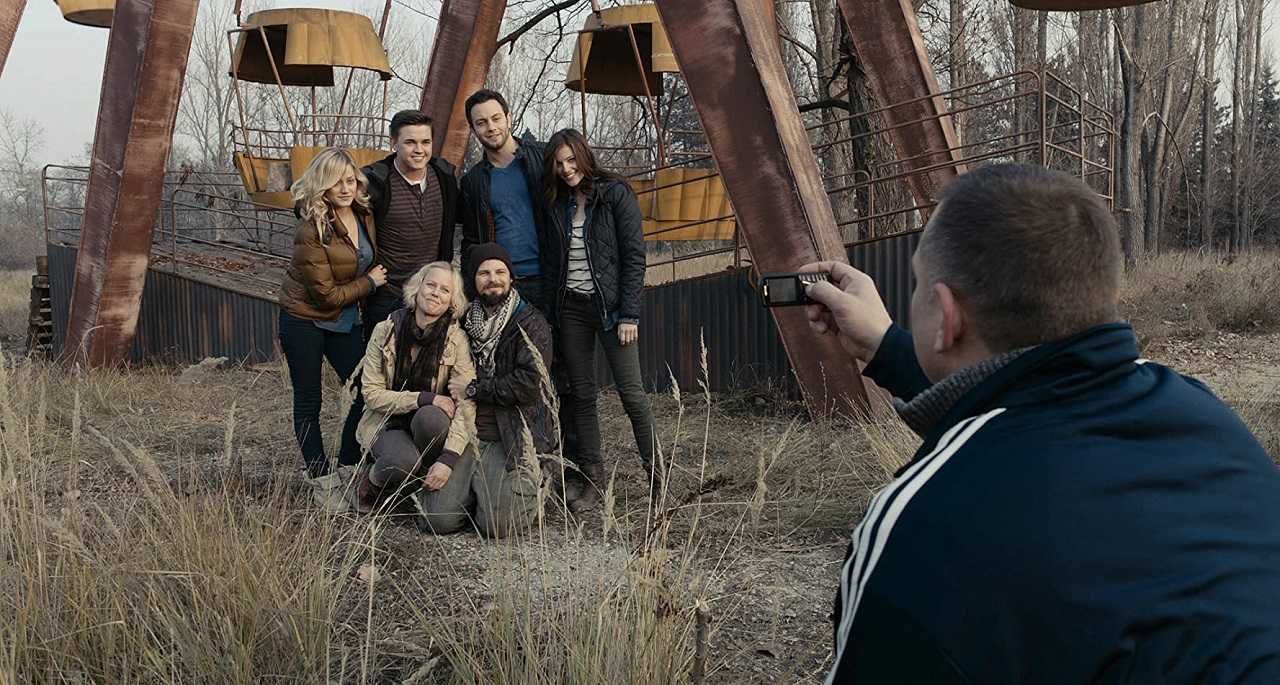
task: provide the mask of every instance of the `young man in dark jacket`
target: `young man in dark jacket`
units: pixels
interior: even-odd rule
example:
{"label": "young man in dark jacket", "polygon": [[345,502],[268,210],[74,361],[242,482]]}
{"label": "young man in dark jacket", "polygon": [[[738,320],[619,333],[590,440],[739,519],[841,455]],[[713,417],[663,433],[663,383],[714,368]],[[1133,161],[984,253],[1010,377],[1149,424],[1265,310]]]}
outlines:
{"label": "young man in dark jacket", "polygon": [[404,110],[395,114],[389,125],[394,154],[363,168],[367,178],[370,203],[379,231],[378,259],[388,270],[388,282],[366,300],[364,321],[366,341],[374,327],[402,305],[401,285],[425,264],[437,261],[452,262],[458,195],[458,187],[454,167],[445,160],[432,156],[433,127],[431,117],[418,110]]}
{"label": "young man in dark jacket", "polygon": [[840,576],[835,615],[835,658],[827,683],[1079,683],[1083,682],[1280,683],[1280,472],[1240,420],[1204,384],[1140,358],[1132,328],[1116,319],[1122,264],[1116,226],[1104,203],[1078,179],[1035,167],[995,164],[953,180],[926,228],[913,261],[917,283],[911,307],[912,334],[892,323],[869,277],[844,264],[822,263],[807,268],[832,271],[832,282],[811,286],[808,313],[815,331],[837,335],[846,351],[868,364],[863,373],[893,394],[898,412],[925,441],[914,457],[874,499],[853,537]]}
{"label": "young man in dark jacket", "polygon": [[[468,252],[474,245],[492,242],[502,245],[512,258],[514,287],[525,301],[534,305],[548,321],[555,322],[554,289],[547,278],[548,264],[554,257],[546,247],[546,211],[543,199],[544,145],[528,137],[518,141],[512,134],[508,103],[499,92],[481,88],[463,103],[469,126],[485,154],[461,179],[459,220],[463,228],[461,247],[464,273],[467,269]],[[578,443],[572,415],[574,405],[564,364],[556,359],[551,366],[559,398],[561,431],[564,437],[564,456],[575,459]]]}
{"label": "young man in dark jacket", "polygon": [[511,135],[509,109],[504,97],[495,91],[483,89],[471,95],[464,104],[472,132],[483,149],[484,155],[465,175],[461,182],[462,258],[466,260],[468,251],[473,245],[495,242],[503,246],[512,258],[514,285],[524,300],[533,304],[550,320],[552,316],[549,288],[544,287],[541,249],[543,244],[546,219],[543,198],[544,145],[530,139],[519,141]]}
{"label": "young man in dark jacket", "polygon": [[538,310],[525,301],[511,285],[512,262],[505,249],[493,242],[474,246],[465,279],[473,285],[474,299],[462,322],[469,339],[477,376],[465,393],[476,405],[476,442],[450,468],[443,486],[420,495],[418,502],[428,528],[438,534],[454,531],[464,526],[470,513],[482,534],[500,538],[524,528],[538,513],[538,454],[552,453],[556,447],[556,435],[543,379],[552,353],[552,329]]}

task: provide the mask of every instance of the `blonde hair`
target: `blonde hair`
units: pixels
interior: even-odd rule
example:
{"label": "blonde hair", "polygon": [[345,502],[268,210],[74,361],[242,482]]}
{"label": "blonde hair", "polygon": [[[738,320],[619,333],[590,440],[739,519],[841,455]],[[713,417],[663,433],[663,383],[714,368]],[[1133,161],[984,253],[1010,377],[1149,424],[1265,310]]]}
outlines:
{"label": "blonde hair", "polygon": [[443,270],[451,273],[451,299],[450,304],[453,321],[460,320],[465,313],[469,303],[463,291],[463,281],[459,270],[448,262],[438,261],[425,265],[408,279],[403,288],[403,304],[412,310],[416,305],[416,296],[426,278],[427,274],[432,270]]}
{"label": "blonde hair", "polygon": [[332,209],[324,197],[325,193],[340,181],[347,170],[352,170],[356,178],[357,186],[354,203],[367,213],[369,212],[368,180],[349,152],[341,148],[329,147],[318,153],[301,176],[291,186],[292,197],[302,217],[314,223],[321,239],[325,238],[326,231],[332,227],[333,215]]}

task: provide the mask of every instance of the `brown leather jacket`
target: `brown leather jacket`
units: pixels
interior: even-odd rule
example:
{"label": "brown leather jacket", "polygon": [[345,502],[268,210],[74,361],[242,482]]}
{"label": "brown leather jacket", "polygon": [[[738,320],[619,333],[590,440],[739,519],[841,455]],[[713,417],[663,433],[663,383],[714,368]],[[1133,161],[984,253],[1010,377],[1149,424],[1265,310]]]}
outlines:
{"label": "brown leather jacket", "polygon": [[[366,297],[373,289],[373,282],[362,273],[357,273],[357,260],[356,247],[346,235],[339,236],[327,230],[325,240],[321,240],[315,224],[309,220],[302,220],[296,228],[291,262],[282,280],[279,303],[284,310],[301,318],[329,321],[336,320],[345,307]],[[373,217],[354,207],[361,215],[376,257],[376,232]]]}

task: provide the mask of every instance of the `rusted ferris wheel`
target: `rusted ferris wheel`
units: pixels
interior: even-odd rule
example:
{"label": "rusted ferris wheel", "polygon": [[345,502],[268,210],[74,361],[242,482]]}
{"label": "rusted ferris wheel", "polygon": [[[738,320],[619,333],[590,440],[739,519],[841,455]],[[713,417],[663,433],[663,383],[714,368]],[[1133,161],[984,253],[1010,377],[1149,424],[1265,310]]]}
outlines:
{"label": "rusted ferris wheel", "polygon": [[[653,167],[633,179],[639,190],[652,193],[651,232],[703,220],[712,233],[734,226],[761,270],[783,270],[817,258],[844,259],[844,246],[783,67],[769,0],[658,0],[641,20],[620,17],[623,10],[594,6],[585,34],[597,45],[579,53],[579,90],[593,89],[591,53],[616,37],[632,50],[631,61],[646,74],[637,83],[648,101],[654,99],[652,73],[663,73],[658,26],[671,46],[670,53],[688,85],[717,173],[673,173],[658,131]],[[196,0],[59,0],[67,19],[93,25],[112,24],[102,91],[114,94],[99,113],[66,347],[93,365],[121,360],[134,333],[151,235],[196,13]],[[962,169],[955,134],[923,48],[910,0],[839,0],[841,15],[865,64],[877,101],[905,104],[882,114],[908,169],[904,178],[920,205],[928,204],[942,183]],[[464,97],[483,84],[505,10],[506,0],[443,0],[422,105],[436,119],[436,152],[458,165],[468,133],[461,112]],[[276,137],[247,121],[241,121],[237,166],[248,192],[270,204],[309,149],[333,140],[372,151],[381,147],[372,127],[363,129],[341,112],[322,113],[290,111],[290,130]],[[813,344],[800,320],[786,313],[775,316],[784,347],[806,353],[788,355],[811,407],[820,413],[864,396],[858,374],[836,349]],[[249,17],[240,31],[241,59],[246,60],[256,40],[278,87],[312,87],[288,74],[292,27],[318,25],[314,17],[297,21],[300,10],[273,10]],[[1088,10],[1134,4],[1133,0],[1012,0],[1020,6],[1048,10]],[[7,53],[23,1],[0,8],[0,67]],[[353,39],[372,46],[359,63],[330,59],[321,69],[352,65],[385,77],[373,40]],[[679,185],[701,191],[702,205],[690,209],[684,201],[664,202]],[[331,23],[374,38],[371,21],[352,18]],[[724,189],[724,210],[713,206],[719,187]],[[235,67],[241,77],[251,72],[247,60]],[[649,53],[637,49],[647,29]],[[379,120],[384,113],[353,114]],[[281,46],[272,38],[284,26]]]}

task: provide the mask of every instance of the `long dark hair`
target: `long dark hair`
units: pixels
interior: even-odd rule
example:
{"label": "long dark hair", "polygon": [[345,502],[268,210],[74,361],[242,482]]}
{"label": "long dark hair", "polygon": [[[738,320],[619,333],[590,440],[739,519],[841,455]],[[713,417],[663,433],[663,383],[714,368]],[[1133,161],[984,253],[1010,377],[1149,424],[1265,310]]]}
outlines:
{"label": "long dark hair", "polygon": [[552,135],[547,143],[544,164],[544,192],[548,205],[555,206],[559,200],[568,196],[571,190],[557,173],[556,154],[560,147],[568,147],[573,153],[579,172],[583,177],[578,187],[585,195],[590,196],[595,183],[602,180],[613,180],[626,183],[626,179],[617,173],[603,169],[598,165],[594,154],[582,133],[573,128],[565,128]]}

